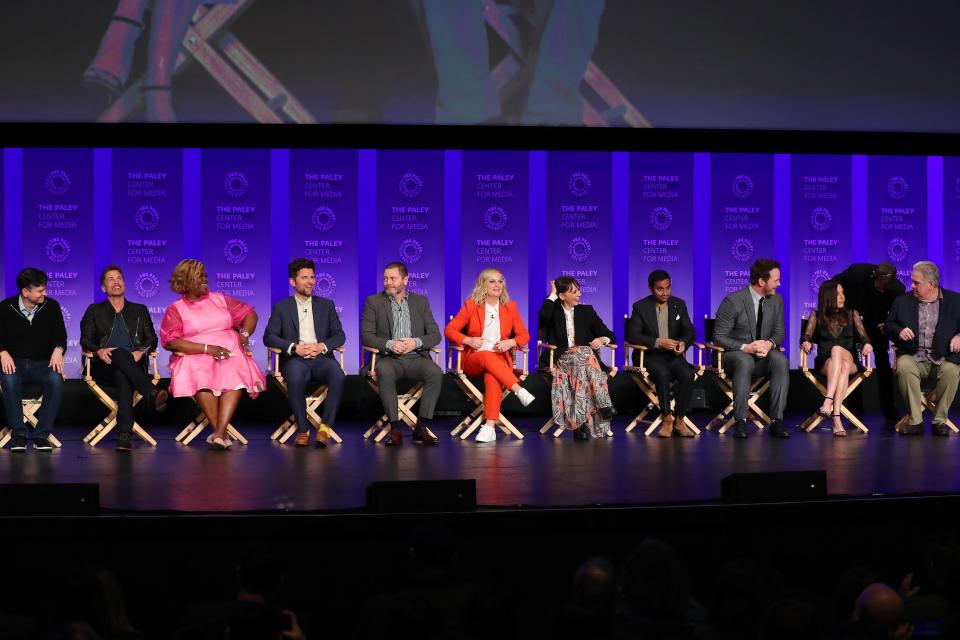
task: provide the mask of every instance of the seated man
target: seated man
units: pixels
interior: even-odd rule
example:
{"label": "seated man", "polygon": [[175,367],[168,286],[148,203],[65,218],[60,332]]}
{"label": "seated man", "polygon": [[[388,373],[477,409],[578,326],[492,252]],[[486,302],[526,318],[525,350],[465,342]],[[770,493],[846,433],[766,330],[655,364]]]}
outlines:
{"label": "seated man", "polygon": [[47,273],[33,268],[25,268],[16,277],[19,294],[3,300],[0,306],[0,381],[7,420],[12,432],[11,451],[17,452],[26,450],[26,427],[23,420],[22,385],[32,383],[41,385],[43,401],[38,416],[39,421],[34,436],[34,448],[39,451],[49,451],[53,448],[48,438],[62,398],[64,383],[64,355],[67,344],[67,334],[62,312],[57,301],[46,296]]}
{"label": "seated man", "polygon": [[381,400],[392,427],[386,443],[389,447],[403,444],[396,387],[398,378],[409,378],[424,382],[423,393],[419,402],[418,421],[413,434],[413,442],[434,445],[438,444],[437,438],[430,433],[427,422],[432,418],[441,388],[443,373],[430,356],[430,349],[440,343],[441,337],[427,299],[407,290],[408,276],[407,266],[399,261],[387,264],[383,273],[384,290],[367,298],[364,303],[361,325],[361,339],[364,346],[377,349],[380,353],[375,365]]}
{"label": "seated man", "polygon": [[[694,371],[684,358],[687,349],[695,340],[695,332],[683,300],[672,296],[671,279],[666,271],[658,269],[648,275],[648,285],[652,294],[634,303],[627,331],[627,342],[644,346],[648,349],[644,357],[645,368],[649,370],[656,387],[664,426],[658,432],[659,438],[674,435],[682,437],[694,437],[693,433],[686,425],[684,420],[694,385]],[[675,408],[671,411],[670,398],[670,388],[673,381],[677,382]],[[640,351],[634,351],[634,366],[639,363]]]}
{"label": "seated man", "polygon": [[277,302],[274,306],[264,334],[264,345],[282,350],[280,367],[288,388],[288,398],[299,430],[294,445],[302,447],[309,446],[309,426],[306,408],[306,390],[308,385],[327,384],[327,396],[323,406],[323,415],[315,439],[316,446],[325,448],[342,399],[345,376],[334,356],[334,350],[345,343],[345,336],[333,301],[313,294],[315,283],[315,264],[312,260],[297,258],[288,265],[289,282],[295,291],[294,295]]}
{"label": "seated man", "polygon": [[960,294],[940,288],[940,270],[930,261],[921,261],[914,264],[911,276],[911,292],[899,296],[893,303],[885,327],[885,334],[897,348],[896,375],[899,389],[909,409],[909,424],[901,428],[901,435],[919,435],[922,431],[921,380],[936,374],[936,410],[931,424],[934,435],[948,436],[949,432],[945,424],[949,410],[957,391],[960,374]]}
{"label": "seated man", "polygon": [[752,378],[770,375],[771,415],[770,436],[778,438],[790,438],[782,423],[789,384],[789,362],[779,348],[785,338],[782,298],[775,293],[781,282],[779,263],[770,259],[759,259],[750,268],[750,286],[725,297],[716,313],[713,342],[726,350],[723,360],[732,371],[734,400],[734,438],[747,438],[746,421]]}
{"label": "seated man", "polygon": [[125,300],[125,280],[120,266],[110,265],[101,272],[101,286],[108,300],[88,306],[81,321],[81,346],[85,351],[94,352],[92,375],[98,384],[114,386],[117,391],[117,423],[120,433],[116,446],[116,451],[130,451],[132,447],[133,411],[134,391],[138,392],[158,411],[165,408],[169,392],[155,388],[148,374],[148,354],[156,349],[158,340],[147,306]]}

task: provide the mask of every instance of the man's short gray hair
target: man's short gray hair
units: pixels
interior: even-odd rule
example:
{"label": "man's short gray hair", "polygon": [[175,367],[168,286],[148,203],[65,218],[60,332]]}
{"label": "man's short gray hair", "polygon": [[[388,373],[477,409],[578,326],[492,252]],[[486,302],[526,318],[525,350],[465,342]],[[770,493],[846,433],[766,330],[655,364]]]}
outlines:
{"label": "man's short gray hair", "polygon": [[926,281],[931,283],[935,286],[940,287],[940,272],[937,266],[932,261],[919,261],[913,265],[913,270],[921,273]]}

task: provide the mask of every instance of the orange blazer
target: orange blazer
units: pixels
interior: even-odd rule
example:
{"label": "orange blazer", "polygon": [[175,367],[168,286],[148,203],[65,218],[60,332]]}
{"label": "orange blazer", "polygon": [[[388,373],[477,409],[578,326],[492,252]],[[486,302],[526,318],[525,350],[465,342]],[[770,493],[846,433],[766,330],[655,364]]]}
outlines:
{"label": "orange blazer", "polygon": [[[478,305],[471,299],[467,299],[458,314],[446,325],[444,333],[447,339],[457,345],[462,345],[465,337],[482,337],[484,324],[485,304]],[[500,321],[501,339],[515,339],[518,347],[526,346],[530,338],[529,333],[522,320],[515,301],[511,300],[507,305],[500,305]],[[504,354],[513,368],[513,362],[512,351]],[[473,350],[470,346],[466,346],[467,353]]]}

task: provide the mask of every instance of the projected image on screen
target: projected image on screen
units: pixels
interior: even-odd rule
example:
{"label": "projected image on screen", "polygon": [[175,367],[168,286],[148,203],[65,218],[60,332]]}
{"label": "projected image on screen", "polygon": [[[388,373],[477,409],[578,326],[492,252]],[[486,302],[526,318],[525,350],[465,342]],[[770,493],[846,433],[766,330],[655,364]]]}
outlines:
{"label": "projected image on screen", "polygon": [[250,0],[88,0],[52,0],[42,3],[10,3],[5,16],[3,86],[2,120],[203,122],[456,124],[899,131],[960,131],[960,86],[951,80],[960,45],[949,27],[960,22],[960,4],[947,2],[903,3],[894,0],[799,3],[682,1],[656,4],[634,0],[354,0],[348,3]]}

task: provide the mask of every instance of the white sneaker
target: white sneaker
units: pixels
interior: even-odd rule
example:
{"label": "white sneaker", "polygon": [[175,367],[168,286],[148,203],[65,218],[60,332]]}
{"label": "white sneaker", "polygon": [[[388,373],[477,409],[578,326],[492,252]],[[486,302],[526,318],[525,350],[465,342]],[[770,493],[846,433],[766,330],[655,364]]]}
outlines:
{"label": "white sneaker", "polygon": [[486,425],[481,426],[475,438],[476,442],[484,443],[489,442],[494,442],[496,439],[496,431],[494,427],[484,424]]}
{"label": "white sneaker", "polygon": [[515,394],[523,406],[525,407],[531,404],[535,400],[535,396],[525,389],[521,387],[515,393]]}

